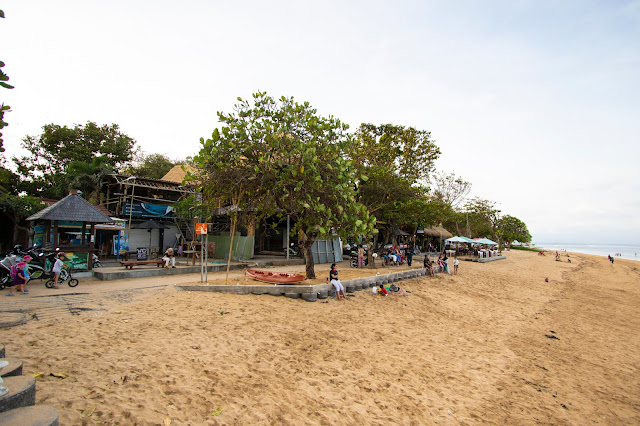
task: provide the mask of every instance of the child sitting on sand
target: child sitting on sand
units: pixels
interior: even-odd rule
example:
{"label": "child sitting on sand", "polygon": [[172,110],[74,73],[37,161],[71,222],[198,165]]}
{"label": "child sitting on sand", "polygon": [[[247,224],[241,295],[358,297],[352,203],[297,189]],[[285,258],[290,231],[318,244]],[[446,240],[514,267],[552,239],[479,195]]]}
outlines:
{"label": "child sitting on sand", "polygon": [[388,295],[388,291],[386,289],[384,285],[380,285],[378,292],[378,294],[383,295],[381,296],[386,296]]}
{"label": "child sitting on sand", "polygon": [[404,295],[405,292],[399,287],[394,284],[391,284],[390,289],[390,293],[396,295]]}

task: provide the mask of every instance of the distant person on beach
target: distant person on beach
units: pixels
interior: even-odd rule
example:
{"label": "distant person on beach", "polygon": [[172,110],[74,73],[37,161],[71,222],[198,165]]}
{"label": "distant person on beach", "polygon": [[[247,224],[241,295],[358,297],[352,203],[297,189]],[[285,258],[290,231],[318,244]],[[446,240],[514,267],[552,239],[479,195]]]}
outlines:
{"label": "distant person on beach", "polygon": [[338,278],[338,272],[336,268],[336,264],[332,262],[331,266],[329,279],[331,284],[333,285],[336,291],[336,295],[338,299],[345,299],[345,293],[344,288],[342,284]]}
{"label": "distant person on beach", "polygon": [[454,274],[457,275],[459,265],[459,261],[456,256],[454,259],[453,266],[454,264]]}

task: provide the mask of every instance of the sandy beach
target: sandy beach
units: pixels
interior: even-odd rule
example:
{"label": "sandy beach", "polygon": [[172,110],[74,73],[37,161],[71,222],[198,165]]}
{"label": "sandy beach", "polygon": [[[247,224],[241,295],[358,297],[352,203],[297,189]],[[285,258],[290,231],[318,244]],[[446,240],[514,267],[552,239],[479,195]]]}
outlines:
{"label": "sandy beach", "polygon": [[[193,424],[403,424],[640,424],[640,262],[617,260],[613,265],[601,257],[571,254],[572,264],[531,252],[509,251],[506,259],[485,264],[461,262],[459,274],[418,278],[399,283],[409,294],[384,298],[363,290],[342,301],[330,299],[313,303],[281,297],[176,291],[176,277],[146,278],[147,290],[129,293],[126,283],[113,282],[108,289],[94,294],[95,310],[72,315],[44,317],[16,327],[0,329],[0,339],[10,357],[24,360],[24,375],[44,373],[37,381],[37,403],[59,408],[60,424]],[[359,271],[341,269],[342,279]],[[97,284],[90,282],[75,288],[79,292]],[[184,277],[179,282],[197,281],[199,276]],[[64,380],[49,374],[65,372]]]}

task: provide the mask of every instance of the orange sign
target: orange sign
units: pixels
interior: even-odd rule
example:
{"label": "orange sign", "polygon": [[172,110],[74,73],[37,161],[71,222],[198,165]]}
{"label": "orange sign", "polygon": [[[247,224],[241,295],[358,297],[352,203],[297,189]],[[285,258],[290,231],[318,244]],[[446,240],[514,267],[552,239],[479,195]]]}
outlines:
{"label": "orange sign", "polygon": [[207,229],[208,231],[207,223],[196,223],[196,225],[195,230],[197,235],[207,235]]}

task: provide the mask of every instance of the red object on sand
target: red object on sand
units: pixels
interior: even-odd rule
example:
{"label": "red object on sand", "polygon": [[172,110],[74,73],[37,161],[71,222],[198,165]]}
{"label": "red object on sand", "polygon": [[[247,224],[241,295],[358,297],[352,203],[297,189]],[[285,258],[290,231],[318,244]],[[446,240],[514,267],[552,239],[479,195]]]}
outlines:
{"label": "red object on sand", "polygon": [[246,270],[246,274],[255,279],[259,281],[276,284],[292,284],[296,283],[301,282],[307,279],[304,275],[300,274],[290,273],[275,272],[251,269]]}

